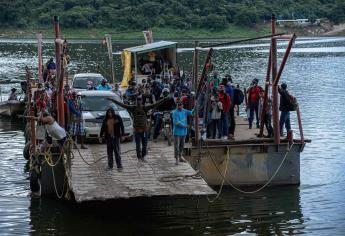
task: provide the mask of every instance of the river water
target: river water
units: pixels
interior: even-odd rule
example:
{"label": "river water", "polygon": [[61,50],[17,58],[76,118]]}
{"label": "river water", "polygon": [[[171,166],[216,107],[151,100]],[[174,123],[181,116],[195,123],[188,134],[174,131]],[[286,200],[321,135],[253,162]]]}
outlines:
{"label": "river water", "polygon": [[[337,38],[304,38],[297,41],[283,73],[282,81],[288,83],[288,90],[298,98],[301,109],[305,137],[312,140],[301,155],[301,186],[296,186],[268,188],[258,193],[250,195],[242,194],[230,189],[224,189],[219,200],[211,204],[205,197],[183,198],[153,198],[77,205],[52,198],[32,199],[29,195],[29,188],[27,164],[22,155],[24,143],[23,132],[23,122],[0,118],[0,235],[191,235],[230,235],[235,234],[258,235],[288,235],[297,234],[320,235],[345,235],[345,166],[344,162],[345,142],[345,118],[343,114],[345,107],[345,38]],[[259,78],[261,85],[265,75],[268,56],[268,41],[260,41],[250,44],[243,44],[216,50],[214,64],[220,74],[230,73],[241,86],[247,86],[254,77]],[[2,95],[6,96],[11,87],[19,85],[10,83],[24,78],[24,66],[28,65],[35,74],[37,70],[37,55],[35,41],[1,39],[0,44],[0,78]],[[106,49],[97,41],[72,41],[70,46],[72,61],[68,72],[95,72],[99,63],[104,69],[103,74],[107,76],[108,67]],[[181,42],[178,46],[185,49],[178,56],[179,64],[186,70],[190,70],[192,55],[190,42]],[[53,45],[49,40],[43,45],[44,62],[53,54]],[[114,42],[114,51],[129,47],[126,43]],[[279,45],[279,57],[282,57],[285,45]],[[120,69],[120,56],[115,57],[117,70]],[[294,134],[298,136],[298,128],[293,121]]]}

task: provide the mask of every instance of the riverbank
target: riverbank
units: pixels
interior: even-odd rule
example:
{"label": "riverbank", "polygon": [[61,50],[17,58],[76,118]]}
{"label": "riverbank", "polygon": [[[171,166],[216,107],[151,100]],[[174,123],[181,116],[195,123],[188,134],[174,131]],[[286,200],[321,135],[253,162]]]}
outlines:
{"label": "riverbank", "polygon": [[[266,24],[262,25],[258,25],[255,27],[243,27],[232,25],[223,30],[217,31],[202,29],[189,29],[189,30],[169,28],[152,28],[154,39],[177,40],[175,39],[183,40],[190,39],[188,40],[201,39],[221,39],[242,38],[257,37],[255,36],[270,34],[271,31],[270,24]],[[62,34],[64,38],[71,39],[102,39],[105,34],[111,34],[113,40],[143,40],[143,35],[140,30],[124,31],[117,31],[116,29],[106,28],[94,28],[90,29],[80,28],[75,29],[69,28],[62,28]],[[289,27],[277,27],[277,32],[291,33],[295,33],[299,36],[345,36],[345,24],[334,25],[327,23],[319,26],[301,27],[297,27],[293,28]],[[44,38],[53,38],[54,33],[52,28],[27,28],[23,29],[7,28],[0,28],[0,38],[13,39],[34,39],[37,32],[42,32]]]}
{"label": "riverbank", "polygon": [[[224,30],[218,31],[212,31],[204,29],[192,29],[188,30],[169,28],[152,28],[154,39],[171,39],[169,40],[178,39],[220,39],[253,37],[270,33],[270,29],[268,26],[248,27],[241,27],[232,25]],[[105,34],[111,34],[113,40],[143,40],[143,35],[140,30],[124,31],[120,32],[114,29],[105,28],[99,29],[80,29],[62,28],[62,36],[69,39],[99,39],[103,38]],[[35,38],[35,33],[42,32],[45,38],[53,38],[54,34],[52,28],[44,28],[38,29],[28,28],[24,29],[4,28],[0,28],[0,38],[21,39],[30,39]]]}

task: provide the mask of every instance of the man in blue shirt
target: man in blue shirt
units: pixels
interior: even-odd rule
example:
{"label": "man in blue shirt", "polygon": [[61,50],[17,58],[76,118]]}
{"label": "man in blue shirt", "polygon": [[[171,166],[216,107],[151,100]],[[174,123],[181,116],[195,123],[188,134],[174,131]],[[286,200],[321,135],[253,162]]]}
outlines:
{"label": "man in blue shirt", "polygon": [[101,84],[96,87],[96,91],[97,90],[109,91],[113,89],[112,88],[108,83],[107,85],[107,81],[106,79],[102,79],[102,80]]}
{"label": "man in blue shirt", "polygon": [[184,158],[182,157],[182,153],[184,148],[185,138],[187,134],[188,125],[187,121],[187,117],[192,115],[192,111],[184,109],[183,108],[183,104],[182,102],[178,100],[177,103],[177,109],[174,110],[172,114],[173,124],[174,145],[174,155],[176,160],[175,164],[178,165],[180,160],[180,162],[185,162]]}

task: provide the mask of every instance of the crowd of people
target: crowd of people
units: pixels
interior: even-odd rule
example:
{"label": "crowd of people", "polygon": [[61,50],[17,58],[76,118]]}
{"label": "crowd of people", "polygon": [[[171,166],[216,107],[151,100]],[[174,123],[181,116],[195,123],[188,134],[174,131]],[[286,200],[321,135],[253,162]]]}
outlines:
{"label": "crowd of people", "polygon": [[[255,121],[256,128],[260,128],[260,120],[263,120],[267,130],[267,137],[274,137],[273,129],[271,124],[272,110],[271,99],[269,98],[265,114],[260,117],[263,106],[264,90],[258,85],[260,80],[254,79],[250,87],[243,91],[238,84],[233,85],[233,79],[229,74],[220,79],[217,72],[211,73],[197,99],[192,89],[191,79],[186,78],[183,74],[176,73],[169,77],[156,77],[150,74],[138,85],[134,79],[129,82],[129,86],[124,90],[120,89],[119,83],[112,86],[108,84],[106,78],[96,88],[87,82],[87,88],[91,90],[110,90],[117,94],[121,99],[112,101],[127,110],[131,115],[133,120],[134,138],[136,145],[136,154],[139,161],[144,162],[147,155],[147,145],[149,138],[156,142],[162,132],[162,121],[164,112],[170,113],[176,165],[185,161],[182,155],[185,142],[195,135],[192,116],[197,114],[203,125],[203,131],[208,139],[222,139],[235,140],[236,120],[235,116],[239,114],[239,107],[245,100],[248,113],[248,128],[252,129]],[[79,138],[81,144],[80,148],[85,149],[84,140],[85,131],[83,126],[82,113],[83,109],[76,91],[70,89],[68,85],[65,86],[65,98],[66,122],[65,126],[69,130],[65,133],[61,131],[62,127],[55,121],[56,113],[56,81],[54,75],[55,68],[51,59],[46,65],[46,70],[44,74],[44,82],[39,82],[32,99],[37,116],[34,118],[46,126],[48,136],[56,138],[63,147],[67,135],[71,136],[74,141],[74,149]],[[121,117],[110,107],[106,113],[100,133],[101,140],[106,142],[108,157],[108,168],[113,169],[114,157],[118,169],[122,170],[120,146],[125,131]],[[280,131],[282,136],[284,124],[288,132],[291,128],[290,119],[290,95],[287,90],[287,85],[283,83],[278,89],[281,95],[280,108],[281,112],[280,123]],[[152,120],[154,128],[152,135],[148,120]]]}

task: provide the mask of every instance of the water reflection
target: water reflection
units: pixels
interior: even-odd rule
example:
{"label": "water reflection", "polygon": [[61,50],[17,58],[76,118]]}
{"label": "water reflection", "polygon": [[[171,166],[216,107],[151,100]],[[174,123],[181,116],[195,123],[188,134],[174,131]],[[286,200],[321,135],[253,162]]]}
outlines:
{"label": "water reflection", "polygon": [[300,203],[299,187],[278,187],[252,195],[245,195],[229,190],[225,190],[220,201],[211,204],[204,197],[196,198],[159,198],[112,201],[83,204],[74,204],[62,202],[47,198],[41,199],[31,199],[30,212],[30,223],[32,231],[42,234],[63,234],[98,235],[101,231],[103,235],[179,235],[190,235],[213,234],[224,235],[245,232],[263,235],[286,234],[292,234],[301,233],[305,227]]}

